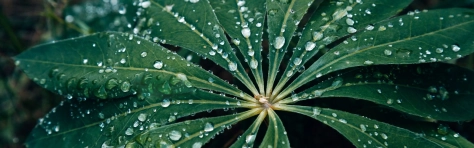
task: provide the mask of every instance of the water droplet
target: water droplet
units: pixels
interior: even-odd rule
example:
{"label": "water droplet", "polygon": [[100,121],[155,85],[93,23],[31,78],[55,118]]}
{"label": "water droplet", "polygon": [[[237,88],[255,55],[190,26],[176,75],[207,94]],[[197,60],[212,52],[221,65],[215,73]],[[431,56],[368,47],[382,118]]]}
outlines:
{"label": "water droplet", "polygon": [[147,116],[146,114],[142,113],[140,115],[139,113],[138,120],[142,122],[146,120]]}
{"label": "water droplet", "polygon": [[117,79],[111,78],[113,79],[109,79],[106,83],[105,88],[108,90],[112,89],[117,86],[118,86],[118,82]]}
{"label": "water droplet", "polygon": [[363,133],[364,131],[365,133],[366,129],[365,125],[361,124],[360,123],[360,128]]}
{"label": "water droplet", "polygon": [[255,141],[256,137],[256,135],[250,134],[246,136],[245,141],[247,144],[251,144]]}
{"label": "water droplet", "polygon": [[347,18],[346,21],[347,25],[351,25],[350,26],[354,25],[354,20],[350,19],[352,18]]}
{"label": "water droplet", "polygon": [[119,14],[125,14],[126,12],[126,7],[122,5],[120,5],[118,10]]}
{"label": "water droplet", "polygon": [[160,60],[158,60],[154,62],[153,67],[157,69],[161,69],[163,66],[163,62]]}
{"label": "water droplet", "polygon": [[375,27],[372,25],[368,25],[368,27],[367,25],[365,29],[370,31],[374,29]]}
{"label": "water droplet", "polygon": [[293,61],[293,64],[296,65],[300,65],[302,62],[303,61],[299,58],[295,58]]}
{"label": "water droplet", "polygon": [[170,100],[166,99],[163,99],[162,103],[161,104],[162,107],[167,107],[171,104]]}
{"label": "water droplet", "polygon": [[384,49],[384,54],[388,56],[390,56],[392,53],[393,52],[387,49],[385,51]]}
{"label": "water droplet", "polygon": [[151,2],[149,1],[145,1],[141,3],[141,6],[144,8],[148,8],[151,4]]}
{"label": "water droplet", "polygon": [[181,132],[180,132],[176,130],[172,130],[168,135],[171,140],[175,141],[179,140],[182,136]]}
{"label": "water droplet", "polygon": [[147,52],[143,52],[139,55],[141,55],[141,57],[146,57],[147,56]]}
{"label": "water droplet", "polygon": [[313,40],[316,41],[317,41],[323,38],[323,33],[319,32],[313,32]]}
{"label": "water droplet", "polygon": [[277,37],[276,37],[273,46],[274,44],[274,48],[278,50],[279,49],[281,49],[285,43],[285,37],[281,36]]}
{"label": "water droplet", "polygon": [[236,38],[235,37],[232,41],[234,44],[238,46],[240,43],[240,39]]}
{"label": "water droplet", "polygon": [[214,125],[209,122],[207,122],[204,126],[204,131],[206,132],[210,132],[214,130]]}
{"label": "water droplet", "polygon": [[195,142],[192,146],[192,148],[201,148],[202,147],[202,143],[200,142]]}
{"label": "water droplet", "polygon": [[440,124],[437,129],[437,133],[441,135],[445,135],[449,133],[449,127],[442,124]]}
{"label": "water droplet", "polygon": [[347,30],[348,33],[353,33],[357,32],[357,29],[356,29],[352,27],[348,27]]}
{"label": "water droplet", "polygon": [[248,55],[250,56],[254,56],[254,52],[255,54],[254,50],[250,49],[248,51]]}
{"label": "water droplet", "polygon": [[386,103],[390,105],[393,104],[393,100],[391,99],[387,99],[387,102]]}
{"label": "water droplet", "polygon": [[249,28],[247,27],[246,27],[242,29],[241,32],[244,37],[247,38],[249,37],[251,33]]}
{"label": "water droplet", "polygon": [[314,107],[313,110],[313,116],[315,116],[320,115],[320,114],[322,110],[318,107]]}
{"label": "water droplet", "polygon": [[134,131],[133,129],[129,127],[129,128],[126,129],[125,134],[128,135],[133,135]]}
{"label": "water droplet", "polygon": [[210,50],[209,53],[209,55],[213,56],[217,53],[213,50]]}
{"label": "water droplet", "polygon": [[452,45],[452,49],[455,53],[456,52],[460,51],[461,48],[457,45]]}
{"label": "water droplet", "polygon": [[107,94],[105,88],[102,86],[94,92],[94,95],[99,98],[102,99],[106,99]]}
{"label": "water droplet", "polygon": [[375,62],[368,60],[366,60],[366,62],[365,60],[363,64],[367,65],[371,65]]}
{"label": "water droplet", "polygon": [[388,137],[385,133],[381,133],[380,136],[384,139],[388,139]]}
{"label": "water droplet", "polygon": [[434,51],[437,53],[443,53],[443,49],[442,48],[438,48]]}
{"label": "water droplet", "polygon": [[250,62],[250,66],[252,69],[256,69],[258,66],[258,61],[256,59],[252,59]]}
{"label": "water droplet", "polygon": [[130,89],[130,82],[126,81],[124,81],[121,85],[120,89],[124,92],[128,92]]}
{"label": "water droplet", "polygon": [[234,71],[237,70],[237,64],[233,62],[229,62],[228,67],[230,71]]}
{"label": "water droplet", "polygon": [[307,42],[305,45],[305,50],[307,51],[311,51],[315,48],[316,44],[313,42]]}

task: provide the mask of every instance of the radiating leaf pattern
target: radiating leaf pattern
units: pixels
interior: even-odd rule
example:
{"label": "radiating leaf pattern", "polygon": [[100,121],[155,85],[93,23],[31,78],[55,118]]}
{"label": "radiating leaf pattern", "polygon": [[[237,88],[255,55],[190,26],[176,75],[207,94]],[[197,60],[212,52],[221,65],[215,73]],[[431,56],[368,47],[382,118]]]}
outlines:
{"label": "radiating leaf pattern", "polygon": [[245,112],[232,115],[223,116],[210,118],[203,118],[195,120],[182,122],[161,127],[155,129],[149,130],[137,136],[134,141],[127,144],[132,146],[134,145],[138,145],[146,147],[155,147],[159,144],[159,147],[190,147],[195,148],[203,146],[208,141],[219,133],[230,127],[233,124],[237,122],[245,119],[256,114],[262,110],[260,109],[253,109]]}
{"label": "radiating leaf pattern", "polygon": [[[238,101],[234,99],[212,94],[191,88],[179,88],[182,92],[170,95],[159,93],[151,93],[147,98],[143,98],[136,96],[122,99],[104,100],[97,100],[89,99],[65,101],[55,108],[42,119],[31,134],[27,143],[27,147],[62,147],[66,146],[73,147],[83,147],[90,146],[94,147],[109,146],[118,146],[127,144],[134,137],[145,131],[156,129],[173,122],[178,119],[187,116],[208,110],[217,109],[222,109],[227,110],[230,108],[248,106],[248,103]],[[182,86],[183,84],[177,84]]]}
{"label": "radiating leaf pattern", "polygon": [[284,72],[281,80],[273,93],[274,96],[279,92],[287,81],[295,74],[302,69],[304,69],[304,64],[314,56],[320,49],[325,48],[325,46],[333,42],[350,34],[356,33],[358,31],[362,31],[369,25],[390,17],[393,16],[411,3],[411,0],[401,0],[396,3],[393,3],[389,0],[370,0],[360,1],[347,0],[338,2],[330,1],[324,1],[313,15],[304,29],[298,43],[293,51],[291,59]]}
{"label": "radiating leaf pattern", "polygon": [[226,38],[222,28],[221,28],[212,8],[207,0],[187,1],[164,0],[160,1],[155,1],[145,1],[141,3],[143,10],[143,14],[139,23],[144,25],[139,26],[141,34],[150,38],[155,41],[165,44],[177,45],[193,51],[211,60],[233,74],[238,79],[248,88],[252,91],[253,94],[258,94],[258,92],[248,76]]}
{"label": "radiating leaf pattern", "polygon": [[284,55],[288,51],[287,48],[292,38],[295,31],[303,16],[307,12],[308,8],[312,5],[313,1],[311,0],[283,0],[277,1],[271,0],[267,0],[266,5],[268,16],[267,20],[268,30],[267,30],[269,42],[270,42],[269,49],[269,66],[267,82],[266,94],[267,96],[271,94],[276,77],[282,60]]}
{"label": "radiating leaf pattern", "polygon": [[394,18],[372,25],[367,26],[365,30],[352,36],[320,58],[314,63],[284,90],[277,98],[281,98],[287,95],[296,88],[312,80],[334,71],[357,66],[387,64],[407,64],[431,62],[444,61],[458,58],[471,53],[474,46],[474,37],[470,28],[474,27],[474,23],[473,10],[463,9],[448,9],[446,10],[434,10],[430,11],[414,12],[404,16]]}
{"label": "radiating leaf pattern", "polygon": [[213,7],[221,25],[226,32],[231,38],[233,44],[238,47],[240,52],[245,58],[247,64],[252,72],[258,86],[260,95],[264,92],[264,84],[262,68],[262,41],[265,16],[265,7],[261,7],[265,4],[265,0],[237,0],[221,1],[211,0],[210,3]]}
{"label": "radiating leaf pattern", "polygon": [[[346,97],[370,101],[408,114],[413,118],[448,121],[466,121],[474,119],[474,112],[469,109],[473,104],[472,71],[442,63],[426,64],[422,63],[453,60],[474,52],[474,11],[466,9],[427,10],[410,12],[406,15],[391,18],[410,4],[410,0],[391,1],[387,0],[137,0],[110,1],[105,0],[102,6],[104,10],[90,12],[104,15],[104,20],[90,21],[88,13],[66,16],[66,21],[83,27],[90,32],[108,30],[123,31],[128,33],[104,32],[37,46],[15,57],[16,63],[34,81],[43,87],[68,98],[39,121],[26,143],[28,147],[186,147],[199,148],[236,123],[257,115],[252,125],[236,139],[232,147],[291,147],[284,125],[274,110],[279,110],[297,113],[319,120],[342,134],[357,147],[473,147],[472,143],[443,125],[433,129],[433,123],[404,121],[413,124],[407,125],[390,122],[384,123],[355,114],[332,109],[288,104],[310,99]],[[230,84],[193,63],[208,59],[228,71],[239,81]],[[204,112],[223,109],[223,114],[212,117]],[[318,59],[313,58],[321,48],[326,52]],[[418,122],[424,128],[413,128]],[[265,127],[265,135],[256,135],[264,132],[260,126]],[[91,8],[86,2],[85,9]],[[226,146],[235,140],[230,139]],[[179,48],[178,53],[171,52]]]}

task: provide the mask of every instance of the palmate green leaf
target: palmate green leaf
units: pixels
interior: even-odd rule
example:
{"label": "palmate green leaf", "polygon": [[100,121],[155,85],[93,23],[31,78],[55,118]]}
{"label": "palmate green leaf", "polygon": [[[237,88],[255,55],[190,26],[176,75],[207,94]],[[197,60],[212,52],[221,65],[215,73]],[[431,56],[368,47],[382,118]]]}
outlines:
{"label": "palmate green leaf", "polygon": [[[140,88],[160,87],[159,91],[166,94],[170,94],[169,85],[184,80],[188,87],[194,87],[218,91],[250,100],[254,99],[226,82],[219,78],[209,73],[157,44],[139,37],[129,34],[109,32],[111,33],[101,33],[83,37],[66,40],[50,44],[41,45],[24,52],[15,58],[20,66],[26,73],[30,77],[36,82],[45,88],[61,95],[66,95],[70,98],[74,97],[97,98],[103,99],[110,98],[118,98],[142,93]],[[161,86],[151,83],[156,79],[163,79],[160,77],[171,77],[172,81]]]}
{"label": "palmate green leaf", "polygon": [[262,68],[262,44],[263,32],[265,17],[265,7],[261,7],[265,4],[265,0],[233,0],[225,1],[211,0],[210,2],[221,25],[225,31],[232,39],[233,44],[237,46],[244,57],[252,72],[258,86],[260,94],[264,94],[264,84]]}
{"label": "palmate green leaf", "polygon": [[459,58],[474,51],[474,38],[473,34],[474,24],[473,10],[463,9],[447,9],[443,10],[437,10],[409,13],[409,15],[398,17],[378,23],[374,25],[370,25],[363,31],[361,30],[356,34],[325,54],[294,81],[283,91],[278,95],[277,100],[286,96],[298,87],[325,74],[338,70],[358,66],[378,64],[406,64],[432,62],[449,60]]}
{"label": "palmate green leaf", "polygon": [[343,135],[357,147],[428,147],[432,148],[445,146],[441,143],[435,143],[427,139],[423,134],[414,132],[388,124],[363,117],[358,115],[336,110],[324,108],[287,105],[282,105],[279,107],[283,110],[297,113],[305,115],[320,121],[333,128]]}
{"label": "palmate green leaf", "polygon": [[287,48],[299,23],[302,18],[306,13],[308,9],[312,4],[314,0],[267,0],[266,5],[268,16],[267,20],[268,30],[268,38],[270,43],[269,48],[269,66],[266,90],[266,95],[269,96],[272,92],[277,74],[283,57],[287,51]]}
{"label": "palmate green leaf", "polygon": [[410,65],[399,65],[371,66],[364,68],[358,68],[354,70],[350,70],[327,80],[294,96],[282,101],[282,103],[287,103],[319,97],[347,97],[361,99],[370,101],[390,107],[413,115],[447,121],[462,121],[474,119],[474,112],[471,108],[474,104],[474,89],[473,85],[474,75],[473,71],[455,66],[450,64],[440,63],[431,63],[433,64]]}
{"label": "palmate green leaf", "polygon": [[222,132],[227,128],[238,122],[248,118],[261,112],[262,109],[256,108],[245,112],[232,115],[208,118],[202,118],[190,121],[186,121],[157,128],[152,130],[147,131],[137,136],[134,141],[127,144],[128,147],[134,145],[144,147],[160,147],[164,148],[179,147],[185,147],[200,148],[212,138],[218,134]]}
{"label": "palmate green leaf", "polygon": [[359,1],[347,0],[335,2],[336,1],[325,0],[319,7],[303,30],[301,38],[296,46],[290,61],[285,70],[283,76],[272,95],[276,95],[293,75],[303,67],[305,63],[309,60],[321,49],[327,45],[354,32],[354,30],[363,30],[368,24],[375,23],[388,18],[396,14],[412,2],[412,0],[400,0],[395,3],[390,0],[369,0]]}
{"label": "palmate green leaf", "polygon": [[[47,114],[45,118],[41,119],[31,134],[26,143],[28,147],[93,147],[122,146],[133,140],[133,138],[146,131],[152,131],[177,119],[207,110],[220,109],[228,110],[230,108],[249,106],[249,104],[235,99],[224,97],[220,95],[212,94],[192,88],[185,87],[184,83],[179,83],[171,89],[181,89],[181,92],[168,95],[161,93],[151,93],[151,96],[145,99],[136,96],[120,99],[98,100],[91,99],[64,101],[57,107]],[[156,84],[162,84],[167,82],[161,81]]]}
{"label": "palmate green leaf", "polygon": [[289,148],[290,144],[284,127],[282,122],[278,116],[272,109],[268,109],[267,111],[269,116],[269,124],[267,130],[267,131],[261,145],[258,147],[262,148],[271,147],[277,148],[281,147],[285,147]]}
{"label": "palmate green leaf", "polygon": [[231,145],[231,148],[236,148],[249,147],[253,147],[255,140],[257,136],[258,131],[261,124],[265,118],[267,114],[267,112],[265,111],[261,111],[259,115],[255,121],[253,123],[239,138],[238,140]]}
{"label": "palmate green leaf", "polygon": [[175,45],[194,51],[202,56],[211,60],[233,74],[238,79],[255,95],[259,93],[251,81],[230,45],[213,11],[213,9],[207,0],[186,1],[164,0],[152,0],[141,2],[143,15],[141,15],[139,24],[143,24],[136,27],[141,29],[140,33],[155,41],[159,41],[164,44],[168,44]]}

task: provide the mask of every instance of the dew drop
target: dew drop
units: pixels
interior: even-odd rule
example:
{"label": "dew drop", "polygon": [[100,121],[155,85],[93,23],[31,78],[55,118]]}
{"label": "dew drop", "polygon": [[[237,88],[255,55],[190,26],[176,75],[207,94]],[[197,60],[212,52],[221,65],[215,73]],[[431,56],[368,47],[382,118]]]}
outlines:
{"label": "dew drop", "polygon": [[202,147],[202,143],[200,142],[195,142],[192,146],[192,148],[201,148]]}
{"label": "dew drop", "polygon": [[384,49],[384,54],[388,56],[390,56],[392,53],[393,52],[387,49],[385,51]]}
{"label": "dew drop", "polygon": [[233,62],[229,62],[228,67],[230,71],[236,71],[237,69],[237,64]]}
{"label": "dew drop", "polygon": [[281,36],[277,37],[276,37],[273,46],[274,44],[274,48],[278,50],[279,49],[281,49],[285,43],[285,37]]}
{"label": "dew drop", "polygon": [[316,44],[313,42],[307,42],[305,45],[305,50],[307,51],[311,51],[315,48]]}
{"label": "dew drop", "polygon": [[147,52],[143,52],[139,55],[141,55],[141,57],[146,57],[147,56]]}
{"label": "dew drop", "polygon": [[147,116],[146,114],[142,113],[140,115],[139,113],[138,120],[142,122],[146,120]]}
{"label": "dew drop", "polygon": [[236,38],[235,37],[232,41],[234,44],[238,46],[240,43],[240,39]]}
{"label": "dew drop", "polygon": [[163,66],[163,62],[160,60],[158,60],[154,62],[153,67],[157,69],[161,69]]}
{"label": "dew drop", "polygon": [[358,32],[356,31],[358,30],[353,27],[348,27],[347,30],[348,33],[353,33]]}
{"label": "dew drop", "polygon": [[124,81],[121,85],[120,89],[124,92],[128,92],[130,89],[130,82],[126,81]]}
{"label": "dew drop", "polygon": [[438,48],[434,51],[437,53],[443,53],[443,49],[442,48]]}
{"label": "dew drop", "polygon": [[125,14],[126,12],[126,7],[122,5],[118,7],[120,8],[118,10],[119,14]]}
{"label": "dew drop", "polygon": [[363,62],[365,63],[363,64],[367,65],[371,65],[375,62],[368,60],[367,60]]}
{"label": "dew drop", "polygon": [[313,116],[315,116],[320,115],[320,114],[322,110],[320,108],[316,107],[314,107],[313,110]]}
{"label": "dew drop", "polygon": [[347,18],[346,21],[347,25],[351,25],[350,26],[354,25],[354,20],[350,19],[352,18]]}
{"label": "dew drop", "polygon": [[247,27],[246,27],[242,29],[241,32],[244,37],[247,38],[249,37],[251,33],[249,28]]}
{"label": "dew drop", "polygon": [[251,144],[255,141],[256,135],[250,134],[246,136],[245,141],[247,144]]}
{"label": "dew drop", "polygon": [[360,123],[360,128],[363,133],[364,131],[365,133],[366,129],[365,125],[361,124]]}
{"label": "dew drop", "polygon": [[256,69],[258,66],[258,61],[256,59],[252,59],[250,62],[250,66],[252,69]]}
{"label": "dew drop", "polygon": [[295,58],[293,61],[293,64],[296,65],[300,65],[302,62],[303,61],[299,58]]}
{"label": "dew drop", "polygon": [[176,130],[172,130],[168,135],[171,140],[175,141],[179,140],[182,136],[181,132],[180,132]]}
{"label": "dew drop", "polygon": [[452,45],[452,49],[455,53],[456,52],[460,51],[461,48],[457,45]]}
{"label": "dew drop", "polygon": [[129,128],[126,129],[125,134],[128,135],[133,135],[134,131],[133,129],[129,127]]}
{"label": "dew drop", "polygon": [[317,32],[313,32],[313,40],[316,41],[317,41],[323,38],[323,33]]}
{"label": "dew drop", "polygon": [[162,107],[167,107],[171,104],[170,100],[166,99],[164,99],[161,104]]}
{"label": "dew drop", "polygon": [[204,126],[204,131],[206,132],[210,132],[214,130],[214,125],[209,122],[207,122]]}

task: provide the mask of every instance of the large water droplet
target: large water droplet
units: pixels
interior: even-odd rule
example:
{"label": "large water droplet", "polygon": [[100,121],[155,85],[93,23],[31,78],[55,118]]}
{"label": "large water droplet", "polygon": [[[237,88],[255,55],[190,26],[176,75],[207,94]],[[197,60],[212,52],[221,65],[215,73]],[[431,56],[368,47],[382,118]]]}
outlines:
{"label": "large water droplet", "polygon": [[452,45],[452,49],[455,53],[456,52],[460,51],[461,48],[457,45]]}
{"label": "large water droplet", "polygon": [[362,132],[365,132],[366,130],[366,126],[362,124],[360,124],[360,128]]}
{"label": "large water droplet", "polygon": [[279,49],[281,49],[285,43],[285,37],[281,36],[277,37],[276,37],[273,46],[274,44],[274,48],[278,50]]}
{"label": "large water droplet", "polygon": [[118,82],[117,79],[113,78],[111,79],[109,79],[106,83],[105,88],[109,90],[114,88],[114,87],[118,86]]}
{"label": "large water droplet", "polygon": [[250,66],[252,69],[256,69],[258,66],[258,61],[256,59],[252,59],[250,62]]}
{"label": "large water droplet", "polygon": [[241,32],[244,37],[247,38],[249,37],[251,33],[249,28],[246,27],[242,29]]}
{"label": "large water droplet", "polygon": [[210,132],[214,130],[214,125],[212,123],[208,122],[206,124],[205,122],[204,129],[205,132]]}
{"label": "large water droplet", "polygon": [[176,130],[171,130],[173,131],[169,132],[169,135],[168,135],[171,140],[175,141],[179,140],[182,136],[181,132],[180,132]]}
{"label": "large water droplet", "polygon": [[202,147],[202,143],[200,142],[195,142],[192,146],[192,148],[201,148]]}
{"label": "large water droplet", "polygon": [[237,70],[237,64],[233,62],[229,62],[228,67],[230,71],[234,71]]}
{"label": "large water droplet", "polygon": [[293,61],[293,64],[296,65],[300,65],[302,62],[303,61],[299,58],[295,58]]}
{"label": "large water droplet", "polygon": [[313,32],[313,40],[316,41],[317,41],[323,38],[323,33],[319,32]]}
{"label": "large water droplet", "polygon": [[146,114],[142,113],[140,115],[139,113],[138,120],[142,122],[146,120],[147,116]]}
{"label": "large water droplet", "polygon": [[163,62],[160,60],[158,60],[154,62],[153,67],[157,69],[162,69],[163,65]]}
{"label": "large water droplet", "polygon": [[167,107],[171,104],[170,100],[166,99],[163,99],[162,103],[161,104],[162,107]]}
{"label": "large water droplet", "polygon": [[307,51],[311,51],[315,48],[316,44],[314,42],[310,42],[310,41],[306,43],[305,46],[305,50]]}
{"label": "large water droplet", "polygon": [[124,81],[121,85],[120,89],[124,92],[128,92],[130,89],[130,82],[126,81]]}
{"label": "large water droplet", "polygon": [[130,127],[126,129],[125,134],[128,135],[133,135],[134,131],[132,127],[131,129]]}
{"label": "large water droplet", "polygon": [[255,141],[256,135],[252,134],[250,134],[246,136],[245,141],[247,144],[251,144]]}

